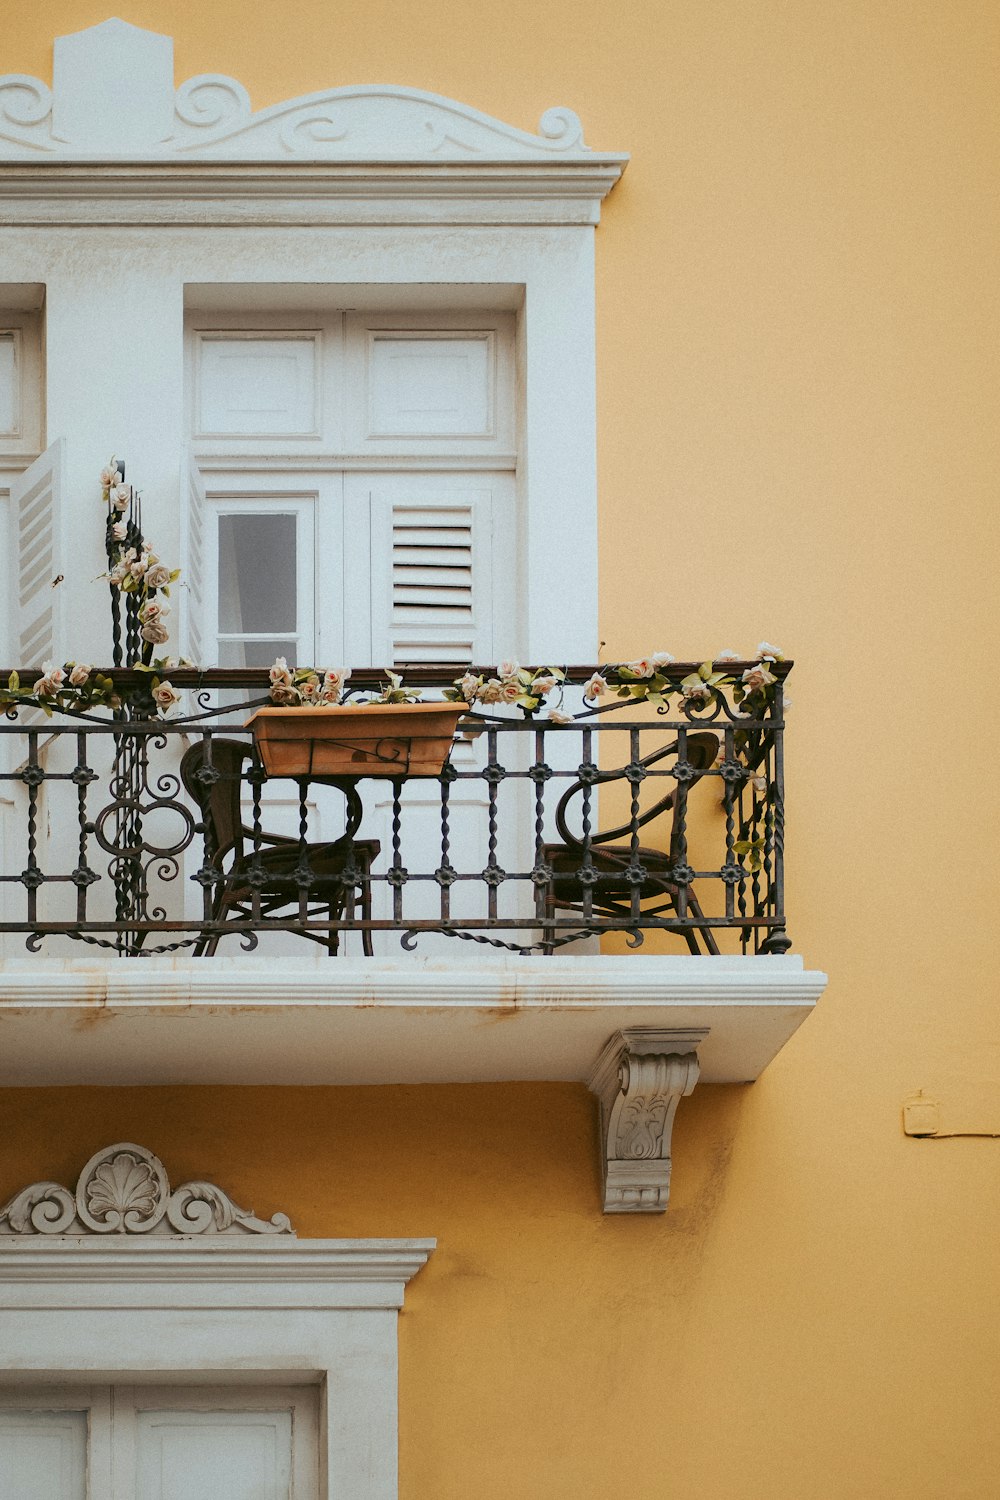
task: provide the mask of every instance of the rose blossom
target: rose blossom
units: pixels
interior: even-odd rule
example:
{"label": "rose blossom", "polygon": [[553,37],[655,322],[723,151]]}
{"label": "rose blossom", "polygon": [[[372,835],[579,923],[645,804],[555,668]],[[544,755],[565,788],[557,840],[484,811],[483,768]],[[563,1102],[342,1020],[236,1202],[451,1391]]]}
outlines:
{"label": "rose blossom", "polygon": [[557,686],[557,681],[555,677],[548,675],[533,678],[530,688],[530,693],[545,696]]}
{"label": "rose blossom", "polygon": [[165,603],[160,603],[155,600],[149,600],[141,607],[140,616],[144,623],[155,622],[170,613],[170,606]]}
{"label": "rose blossom", "polygon": [[487,680],[483,685],[479,692],[479,696],[482,702],[487,703],[494,703],[500,701],[502,693],[502,682],[497,678],[494,677]]}
{"label": "rose blossom", "polygon": [[503,681],[500,690],[499,697],[501,702],[511,703],[517,700],[521,696],[524,691],[521,684],[516,680],[508,680]]}
{"label": "rose blossom", "polygon": [[144,623],[141,633],[143,640],[155,644],[163,644],[169,637],[169,633],[165,625],[158,618]]}
{"label": "rose blossom", "polygon": [[764,667],[762,663],[745,671],[742,675],[741,681],[751,692],[756,691],[774,683],[776,679],[774,675]]}
{"label": "rose blossom", "polygon": [[757,661],[768,660],[773,662],[782,658],[782,653],[780,649],[765,641],[758,643],[756,654]]}
{"label": "rose blossom", "polygon": [[170,582],[170,570],[163,563],[157,563],[147,569],[146,576],[147,587],[154,589],[161,589],[167,587]]}
{"label": "rose blossom", "polygon": [[605,680],[601,674],[595,673],[587,683],[584,688],[584,697],[588,699],[595,699],[600,697],[608,692],[608,686]]}
{"label": "rose blossom", "polygon": [[700,682],[685,686],[681,684],[681,691],[685,701],[697,704],[703,704],[710,700],[713,691],[705,684]]}
{"label": "rose blossom", "polygon": [[164,712],[180,702],[180,696],[168,681],[162,681],[153,690],[152,696],[158,707]]}
{"label": "rose blossom", "polygon": [[475,700],[480,684],[480,679],[472,673],[465,673],[458,683],[458,687],[467,703],[471,703]]}
{"label": "rose blossom", "polygon": [[72,686],[77,687],[83,686],[87,681],[92,669],[89,665],[81,664],[75,664],[69,675],[69,681]]}
{"label": "rose blossom", "polygon": [[547,717],[549,722],[558,725],[565,725],[573,722],[573,717],[558,710],[551,709]]}
{"label": "rose blossom", "polygon": [[112,466],[105,466],[101,471],[100,476],[100,480],[103,487],[108,488],[116,481],[117,472]]}
{"label": "rose blossom", "polygon": [[654,674],[654,665],[652,659],[641,659],[627,663],[628,669],[635,676],[639,678],[651,678]]}
{"label": "rose blossom", "polygon": [[335,691],[339,695],[351,674],[351,669],[347,668],[329,669],[324,674],[324,688],[328,691]]}
{"label": "rose blossom", "polygon": [[274,683],[271,688],[270,696],[272,701],[279,706],[296,705],[299,700],[298,691],[289,683]]}
{"label": "rose blossom", "polygon": [[719,652],[715,658],[715,662],[736,661],[740,659],[737,653],[729,648]]}
{"label": "rose blossom", "polygon": [[520,670],[519,662],[507,659],[499,663],[497,671],[499,676],[502,680],[510,678],[516,678]]}
{"label": "rose blossom", "polygon": [[654,666],[663,666],[676,662],[676,657],[670,652],[661,651],[653,653],[650,659]]}
{"label": "rose blossom", "polygon": [[269,671],[269,678],[272,685],[290,686],[292,681],[292,675],[287,665],[285,657],[278,657]]}
{"label": "rose blossom", "polygon": [[125,540],[127,528],[125,522],[115,522],[112,527],[112,536],[115,541],[121,542]]}

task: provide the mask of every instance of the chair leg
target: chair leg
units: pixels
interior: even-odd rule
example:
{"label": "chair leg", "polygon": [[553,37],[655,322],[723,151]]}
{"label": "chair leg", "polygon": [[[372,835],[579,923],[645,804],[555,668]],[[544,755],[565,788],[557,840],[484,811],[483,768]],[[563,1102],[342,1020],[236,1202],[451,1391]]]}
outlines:
{"label": "chair leg", "polygon": [[[366,862],[361,871],[361,892],[360,907],[362,921],[370,921],[372,913],[371,890],[370,876],[371,872],[371,864]],[[364,955],[368,957],[374,957],[373,936],[372,929],[365,927],[362,932],[362,946]]]}
{"label": "chair leg", "polygon": [[[699,954],[700,950],[697,944],[697,935],[699,931],[707,954],[718,956],[720,951],[711,929],[707,928],[687,929],[685,935],[689,940],[689,946],[693,954]],[[693,891],[689,891],[688,898],[688,906],[691,913],[699,921],[704,919],[704,914],[699,902]]]}

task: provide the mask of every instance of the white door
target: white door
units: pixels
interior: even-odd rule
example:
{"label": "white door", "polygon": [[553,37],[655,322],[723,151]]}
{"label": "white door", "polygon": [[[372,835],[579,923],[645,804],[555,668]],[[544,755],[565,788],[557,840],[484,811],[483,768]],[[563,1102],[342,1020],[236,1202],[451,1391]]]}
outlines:
{"label": "white door", "polygon": [[317,1402],[314,1388],[241,1388],[118,1387],[89,1389],[0,1393],[0,1500],[318,1500]]}

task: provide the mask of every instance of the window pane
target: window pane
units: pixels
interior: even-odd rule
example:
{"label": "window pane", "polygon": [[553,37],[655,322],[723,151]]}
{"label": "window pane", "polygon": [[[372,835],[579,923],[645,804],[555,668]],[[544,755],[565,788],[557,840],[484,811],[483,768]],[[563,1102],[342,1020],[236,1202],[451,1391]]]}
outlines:
{"label": "window pane", "polygon": [[296,568],[296,519],[294,515],[220,513],[219,518],[219,630],[223,633],[296,631],[297,625]]}
{"label": "window pane", "polygon": [[270,667],[278,657],[285,657],[290,666],[312,665],[311,661],[299,663],[296,659],[298,648],[298,639],[266,639],[223,641],[219,643],[219,666],[229,668],[247,668]]}

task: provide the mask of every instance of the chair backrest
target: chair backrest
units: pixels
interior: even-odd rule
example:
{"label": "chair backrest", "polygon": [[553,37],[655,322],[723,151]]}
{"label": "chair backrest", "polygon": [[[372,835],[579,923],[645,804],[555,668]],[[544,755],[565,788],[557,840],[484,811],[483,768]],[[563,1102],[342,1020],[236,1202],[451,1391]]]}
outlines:
{"label": "chair backrest", "polygon": [[[720,741],[716,734],[708,731],[690,731],[685,736],[684,758],[693,770],[686,781],[676,783],[669,792],[659,799],[635,820],[590,836],[589,842],[592,847],[632,837],[634,828],[643,826],[670,811],[674,812],[670,840],[670,855],[675,856],[675,844],[678,834],[676,811],[686,800],[687,791],[710,769],[718,754]],[[588,784],[579,779],[571,785],[561,798],[556,809],[555,820],[559,835],[565,844],[583,848],[583,839],[572,833],[566,821],[566,811],[572,799],[583,793],[585,785],[593,786],[628,779],[630,767],[626,766],[597,773]],[[638,764],[647,769],[669,756],[678,754],[681,742],[675,741],[640,758]]]}
{"label": "chair backrest", "polygon": [[234,846],[239,858],[242,841],[241,784],[243,763],[253,755],[253,746],[248,742],[213,736],[192,744],[181,759],[180,775],[186,790],[202,811],[213,854]]}

